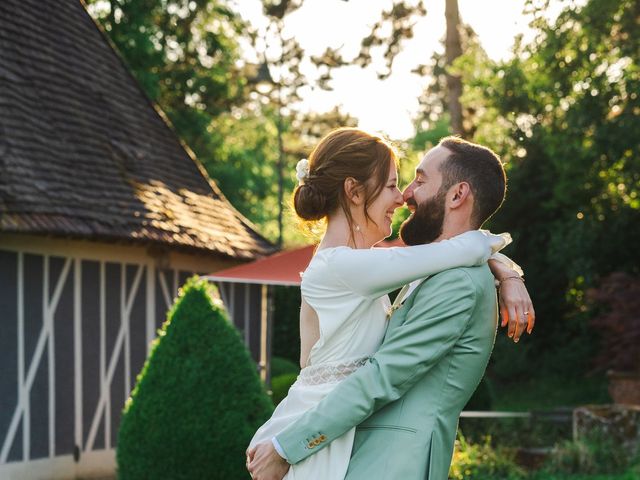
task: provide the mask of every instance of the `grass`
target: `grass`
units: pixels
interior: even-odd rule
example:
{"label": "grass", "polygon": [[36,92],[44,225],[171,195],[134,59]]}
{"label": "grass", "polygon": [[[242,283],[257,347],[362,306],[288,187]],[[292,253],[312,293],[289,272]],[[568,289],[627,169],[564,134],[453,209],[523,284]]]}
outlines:
{"label": "grass", "polygon": [[631,470],[621,474],[600,474],[594,475],[572,474],[551,474],[543,472],[530,476],[527,480],[638,480],[640,477],[640,472]]}

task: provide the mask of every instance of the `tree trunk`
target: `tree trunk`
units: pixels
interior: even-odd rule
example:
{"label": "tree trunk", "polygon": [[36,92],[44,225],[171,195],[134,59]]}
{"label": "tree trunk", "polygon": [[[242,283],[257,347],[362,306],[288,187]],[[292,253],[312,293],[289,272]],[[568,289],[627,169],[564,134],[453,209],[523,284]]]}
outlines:
{"label": "tree trunk", "polygon": [[[449,68],[457,58],[462,54],[462,50],[459,30],[460,22],[458,4],[458,0],[446,0],[446,7],[445,11],[446,21],[446,34],[445,49],[446,64]],[[462,107],[460,102],[460,98],[462,93],[462,85],[461,78],[450,74],[447,67],[447,100],[451,119],[451,129],[454,134],[464,136],[462,113]]]}

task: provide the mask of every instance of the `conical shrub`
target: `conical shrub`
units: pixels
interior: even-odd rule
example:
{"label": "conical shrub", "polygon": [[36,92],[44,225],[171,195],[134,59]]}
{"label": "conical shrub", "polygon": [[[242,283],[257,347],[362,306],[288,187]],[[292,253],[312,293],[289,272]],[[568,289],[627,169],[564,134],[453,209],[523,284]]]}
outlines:
{"label": "conical shrub", "polygon": [[194,277],[187,282],[154,343],[149,357],[137,379],[137,384],[125,406],[119,433],[117,453],[118,475],[119,480],[241,479],[250,477],[245,469],[245,450],[254,432],[270,416],[272,405],[262,386],[253,363],[236,329],[229,323],[221,306],[211,299],[210,285]]}

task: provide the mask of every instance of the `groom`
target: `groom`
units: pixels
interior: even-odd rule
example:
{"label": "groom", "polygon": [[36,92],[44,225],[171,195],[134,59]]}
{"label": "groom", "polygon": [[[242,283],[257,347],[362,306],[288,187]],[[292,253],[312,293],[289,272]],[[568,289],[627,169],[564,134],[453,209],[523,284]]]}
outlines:
{"label": "groom", "polygon": [[[254,480],[281,480],[290,466],[315,453],[351,428],[357,427],[346,480],[416,479],[446,480],[452,455],[459,415],[483,376],[493,347],[497,322],[497,304],[493,276],[486,264],[477,267],[451,269],[432,276],[417,285],[391,319],[382,345],[370,361],[343,381],[323,400],[277,436],[272,442],[260,444],[248,454],[251,461],[248,466]],[[425,155],[416,170],[416,176],[402,195],[413,215],[401,226],[401,237],[407,245],[414,245],[443,240],[479,227],[498,209],[504,198],[507,180],[499,158],[490,149],[453,137],[447,137]],[[519,331],[523,332],[525,319],[520,319]]]}

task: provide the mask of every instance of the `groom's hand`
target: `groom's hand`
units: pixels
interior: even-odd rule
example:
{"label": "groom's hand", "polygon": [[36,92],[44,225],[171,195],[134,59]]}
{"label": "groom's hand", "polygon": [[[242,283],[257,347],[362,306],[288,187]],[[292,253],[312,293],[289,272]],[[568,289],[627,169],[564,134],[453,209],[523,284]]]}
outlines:
{"label": "groom's hand", "polygon": [[286,474],[290,466],[277,452],[271,442],[265,442],[256,445],[253,449],[247,450],[248,463],[247,468],[254,480],[281,480]]}

